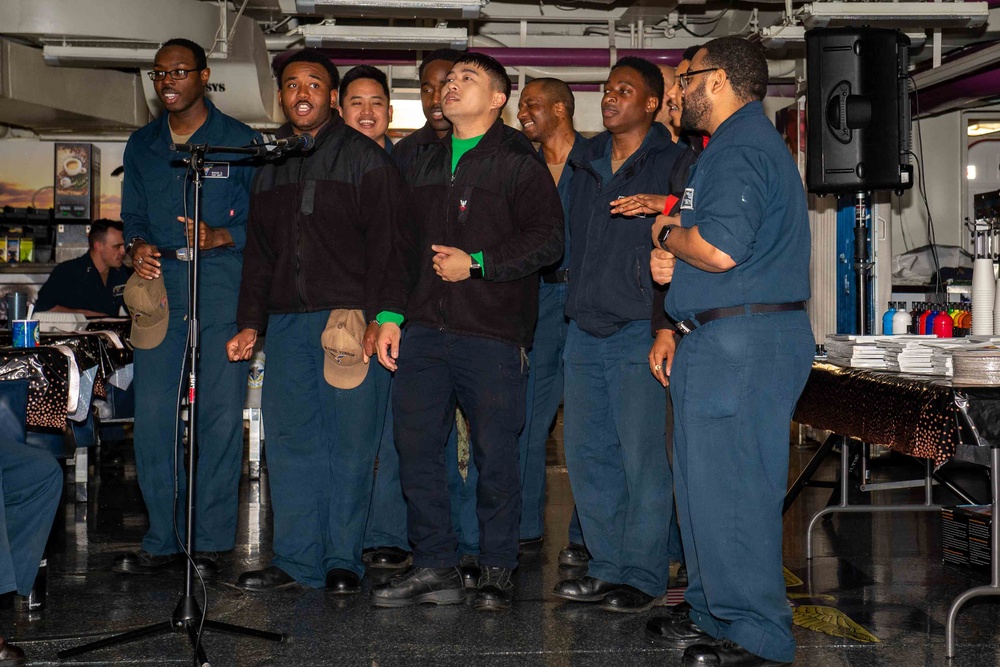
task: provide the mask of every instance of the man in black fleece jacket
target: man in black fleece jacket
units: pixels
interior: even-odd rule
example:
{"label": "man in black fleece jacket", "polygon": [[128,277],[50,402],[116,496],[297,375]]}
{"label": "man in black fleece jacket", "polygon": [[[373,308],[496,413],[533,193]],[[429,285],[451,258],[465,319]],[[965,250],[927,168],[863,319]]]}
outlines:
{"label": "man in black fleece jacket", "polygon": [[248,236],[237,316],[239,332],[227,345],[230,360],[249,359],[258,334],[266,330],[267,375],[261,404],[268,417],[268,455],[270,495],[274,514],[273,563],[267,568],[243,573],[237,585],[250,590],[276,589],[299,583],[341,594],[357,593],[363,573],[362,543],[372,490],[374,461],[384,418],[390,376],[368,358],[374,354],[379,285],[386,270],[402,181],[390,157],[372,140],[346,125],[336,110],[338,74],[326,57],[306,48],[287,60],[279,72],[281,107],[289,122],[278,134],[310,134],[316,141],[310,152],[290,154],[258,169],[251,195]]}
{"label": "man in black fleece jacket", "polygon": [[[413,217],[399,227],[383,290],[385,311],[379,314],[378,356],[381,363],[396,373],[393,395],[396,445],[399,451],[401,480],[407,501],[409,537],[414,546],[413,567],[407,574],[373,590],[372,602],[377,606],[399,607],[424,602],[451,604],[465,601],[455,534],[451,526],[444,449],[457,399],[470,420],[473,458],[479,474],[477,493],[480,522],[480,578],[474,606],[485,611],[509,608],[513,597],[511,574],[517,564],[520,504],[518,437],[524,421],[527,362],[525,349],[531,345],[537,310],[539,269],[559,259],[563,245],[562,207],[553,180],[529,143],[518,131],[505,127],[499,117],[510,93],[510,81],[501,65],[485,55],[470,53],[457,60],[449,75],[442,109],[453,125],[453,136],[426,148],[407,171],[410,200],[406,209]],[[400,345],[402,320],[408,321],[406,340]]]}

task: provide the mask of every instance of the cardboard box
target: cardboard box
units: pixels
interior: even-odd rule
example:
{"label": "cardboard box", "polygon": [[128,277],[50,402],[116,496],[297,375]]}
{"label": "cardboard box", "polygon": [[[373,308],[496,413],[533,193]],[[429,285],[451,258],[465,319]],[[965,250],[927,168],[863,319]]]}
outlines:
{"label": "cardboard box", "polygon": [[19,262],[34,262],[34,239],[29,237],[20,239],[19,256]]}
{"label": "cardboard box", "polygon": [[991,563],[990,542],[990,535],[992,516],[992,505],[961,505],[942,508],[942,545],[944,562],[988,572]]}
{"label": "cardboard box", "polygon": [[6,245],[6,258],[7,262],[15,263],[19,261],[20,255],[20,239],[8,237]]}

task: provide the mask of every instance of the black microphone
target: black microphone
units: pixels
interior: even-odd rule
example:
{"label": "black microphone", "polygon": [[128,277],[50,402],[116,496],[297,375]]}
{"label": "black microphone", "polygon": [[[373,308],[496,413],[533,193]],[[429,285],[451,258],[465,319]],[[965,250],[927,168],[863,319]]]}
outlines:
{"label": "black microphone", "polygon": [[304,152],[309,151],[315,146],[315,138],[311,135],[307,133],[306,134],[296,135],[287,138],[275,140],[272,145],[279,150],[288,151],[300,150]]}

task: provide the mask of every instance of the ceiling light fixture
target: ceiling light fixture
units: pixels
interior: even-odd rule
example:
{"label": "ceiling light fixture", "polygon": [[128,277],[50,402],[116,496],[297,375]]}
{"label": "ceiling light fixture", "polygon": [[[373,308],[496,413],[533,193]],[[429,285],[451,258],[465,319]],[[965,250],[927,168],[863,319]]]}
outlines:
{"label": "ceiling light fixture", "polygon": [[453,15],[468,19],[478,19],[482,8],[487,4],[488,0],[295,0],[295,6],[299,13],[318,14],[335,14],[339,16],[365,16],[426,17],[430,16]]}
{"label": "ceiling light fixture", "polygon": [[987,2],[852,2],[832,1],[805,4],[795,15],[808,28],[835,27],[865,25],[873,27],[904,28],[908,27],[921,30],[933,28],[956,28],[977,27],[985,24],[989,16],[989,8]]}
{"label": "ceiling light fixture", "polygon": [[298,27],[297,32],[303,36],[307,47],[334,47],[363,49],[370,48],[404,50],[410,50],[447,47],[462,50],[468,46],[468,32],[466,28],[451,28],[435,27],[429,28],[386,26],[364,26],[321,24]]}
{"label": "ceiling light fixture", "polygon": [[[790,46],[804,45],[806,28],[800,25],[777,25],[763,28],[750,39],[758,39],[765,49],[778,49]],[[926,39],[926,33],[922,31],[905,32],[910,41],[910,49],[922,47]]]}

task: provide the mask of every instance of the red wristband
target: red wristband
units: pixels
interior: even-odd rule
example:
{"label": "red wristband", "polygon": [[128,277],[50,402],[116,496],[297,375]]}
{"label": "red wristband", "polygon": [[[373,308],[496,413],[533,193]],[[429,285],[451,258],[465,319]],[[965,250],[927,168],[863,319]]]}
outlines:
{"label": "red wristband", "polygon": [[673,208],[679,200],[679,198],[671,194],[666,196],[665,205],[664,204],[663,214],[668,215]]}

